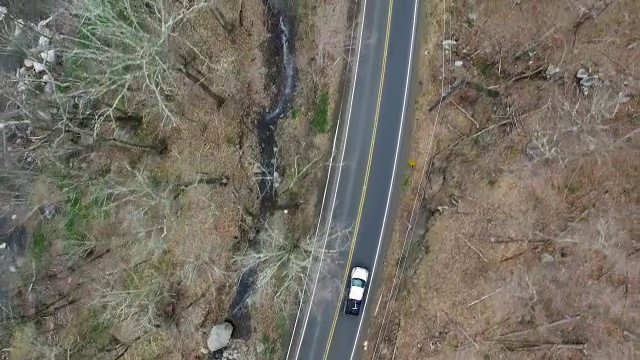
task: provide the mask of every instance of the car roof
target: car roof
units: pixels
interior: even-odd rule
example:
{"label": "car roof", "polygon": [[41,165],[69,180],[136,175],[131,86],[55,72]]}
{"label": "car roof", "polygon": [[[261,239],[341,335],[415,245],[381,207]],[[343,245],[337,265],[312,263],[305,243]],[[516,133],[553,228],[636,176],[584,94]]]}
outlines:
{"label": "car roof", "polygon": [[351,274],[351,278],[357,278],[366,281],[368,280],[369,271],[366,269],[362,267],[354,267],[352,270]]}

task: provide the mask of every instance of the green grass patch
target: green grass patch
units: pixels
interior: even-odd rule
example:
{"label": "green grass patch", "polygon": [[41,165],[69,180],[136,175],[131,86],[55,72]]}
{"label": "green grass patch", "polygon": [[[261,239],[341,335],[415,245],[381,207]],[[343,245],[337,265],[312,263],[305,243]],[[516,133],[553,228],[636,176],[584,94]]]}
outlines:
{"label": "green grass patch", "polygon": [[236,147],[240,144],[239,143],[238,139],[235,134],[227,134],[225,137],[225,143],[230,147]]}
{"label": "green grass patch", "polygon": [[63,250],[64,256],[70,264],[85,257],[95,248],[96,243],[94,238],[88,234],[88,226],[94,222],[98,222],[107,216],[100,215],[104,208],[103,207],[97,208],[97,204],[102,202],[106,203],[109,199],[100,196],[83,198],[84,193],[79,185],[73,182],[68,178],[60,178],[58,184],[66,198],[66,207],[63,220],[60,228],[63,242]]}
{"label": "green grass patch", "polygon": [[263,334],[261,341],[263,346],[262,355],[265,360],[273,360],[277,359],[278,351],[278,343],[277,339],[273,338],[268,334]]}
{"label": "green grass patch", "polygon": [[480,60],[477,66],[478,71],[482,76],[486,78],[490,77],[493,73],[494,65],[490,62],[482,60]]}
{"label": "green grass patch", "polygon": [[88,323],[89,328],[88,331],[88,335],[92,337],[100,337],[104,335],[108,335],[108,331],[111,326],[103,318],[100,311],[94,307],[89,310]]}
{"label": "green grass patch", "polygon": [[84,225],[86,217],[83,211],[81,198],[78,192],[73,191],[68,197],[67,210],[65,219],[63,225],[63,249],[64,255],[69,263],[73,263],[85,257],[94,249],[95,245],[90,236],[88,236],[84,229]]}
{"label": "green grass patch", "polygon": [[110,330],[113,326],[108,322],[110,321],[103,318],[101,309],[94,307],[90,307],[86,313],[86,321],[83,322],[87,325],[86,334],[86,339],[90,339],[95,344],[107,345],[109,341],[110,334]]}
{"label": "green grass patch", "polygon": [[40,261],[47,250],[48,242],[46,236],[42,227],[38,227],[34,233],[33,240],[31,248],[31,252],[33,257],[35,261]]}
{"label": "green grass patch", "polygon": [[326,90],[321,90],[317,98],[317,99],[310,122],[314,130],[319,133],[326,133],[329,129],[329,105],[330,101],[329,92]]}
{"label": "green grass patch", "polygon": [[282,338],[287,335],[288,326],[289,322],[287,316],[283,313],[281,313],[278,317],[277,321],[277,325],[278,331],[280,338]]}
{"label": "green grass patch", "polygon": [[299,107],[293,107],[290,113],[291,118],[295,120],[299,118],[301,112]]}
{"label": "green grass patch", "polygon": [[81,230],[82,215],[82,211],[81,207],[82,205],[80,193],[75,189],[68,189],[67,196],[67,203],[66,216],[63,225],[63,229],[65,240],[70,240],[81,241],[86,238],[86,234]]}
{"label": "green grass patch", "polygon": [[571,195],[573,195],[577,194],[580,190],[580,186],[577,184],[573,182],[571,182],[567,185],[566,190],[566,192]]}
{"label": "green grass patch", "polygon": [[269,334],[263,334],[262,337],[261,342],[264,347],[262,351],[263,358],[266,360],[273,360],[278,359],[279,351],[281,348],[281,340],[287,336],[289,322],[287,317],[284,313],[280,313],[276,320],[277,336],[272,336]]}

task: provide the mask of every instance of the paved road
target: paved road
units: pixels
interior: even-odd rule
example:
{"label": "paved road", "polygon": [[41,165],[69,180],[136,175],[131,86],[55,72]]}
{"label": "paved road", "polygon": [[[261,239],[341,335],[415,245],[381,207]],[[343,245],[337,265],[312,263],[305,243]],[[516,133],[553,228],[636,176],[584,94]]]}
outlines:
{"label": "paved road", "polygon": [[412,102],[410,96],[419,6],[419,0],[360,0],[359,27],[356,41],[358,45],[352,60],[355,65],[355,71],[336,134],[334,162],[342,165],[331,168],[322,211],[324,228],[353,224],[353,235],[349,244],[337,254],[321,259],[321,267],[310,272],[309,279],[311,284],[300,309],[287,355],[288,360],[336,360],[360,358],[363,339],[374,304],[366,299],[360,317],[347,316],[342,313],[347,272],[353,266],[364,266],[371,270],[372,283],[366,296],[371,298],[378,282],[379,261],[384,254],[385,242],[391,232],[397,199],[407,162],[405,151],[410,130]]}

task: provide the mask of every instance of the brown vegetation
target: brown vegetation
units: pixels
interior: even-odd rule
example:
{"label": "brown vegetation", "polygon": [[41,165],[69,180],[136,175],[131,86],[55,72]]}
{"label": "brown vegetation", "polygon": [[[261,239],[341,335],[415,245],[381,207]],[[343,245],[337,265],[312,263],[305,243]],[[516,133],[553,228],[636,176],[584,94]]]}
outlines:
{"label": "brown vegetation", "polygon": [[[640,274],[638,214],[640,203],[638,196],[640,81],[637,74],[638,44],[638,1],[451,2],[429,1],[420,81],[423,89],[417,105],[417,121],[411,158],[418,162],[407,176],[407,189],[396,230],[396,239],[386,266],[385,285],[367,345],[369,358],[389,359],[633,359],[640,355],[639,333]],[[464,84],[431,113],[427,110],[447,87],[464,78]],[[581,84],[576,75],[581,68],[591,77]],[[455,44],[442,45],[443,40],[455,40]],[[395,273],[398,286],[391,291]],[[411,211],[417,195],[417,211]],[[416,227],[407,230],[408,220]],[[407,233],[407,247],[401,247]],[[405,266],[396,274],[398,264]]]}
{"label": "brown vegetation", "polygon": [[[15,276],[4,274],[0,280],[10,298],[3,304],[4,326],[0,334],[4,352],[12,359],[70,358],[75,359],[199,359],[211,325],[224,320],[246,259],[258,259],[262,266],[277,273],[263,298],[252,302],[256,333],[247,355],[261,349],[258,358],[276,358],[280,337],[287,335],[285,314],[298,293],[294,287],[282,297],[282,309],[273,310],[272,295],[282,293],[283,285],[278,276],[305,270],[307,250],[316,246],[308,236],[315,224],[317,193],[330,147],[331,101],[337,97],[343,46],[348,41],[347,12],[335,12],[347,2],[337,1],[321,6],[304,1],[294,7],[300,27],[296,42],[300,72],[299,96],[291,114],[280,122],[278,159],[283,171],[276,217],[267,220],[257,218],[259,196],[254,171],[259,156],[254,124],[257,113],[268,104],[262,50],[267,36],[264,24],[265,9],[261,1],[221,1],[214,8],[204,2],[166,2],[158,0],[136,9],[139,3],[124,1],[111,14],[100,8],[71,7],[54,16],[51,38],[63,57],[84,59],[82,72],[69,75],[69,62],[54,64],[48,70],[55,81],[55,95],[26,98],[16,91],[16,74],[3,73],[2,94],[12,110],[0,117],[4,164],[1,220],[12,218],[9,228],[26,230],[24,253],[10,244],[1,266],[17,267]],[[246,249],[258,222],[277,225],[271,248],[302,248],[281,266],[268,253],[252,258],[255,250]],[[87,26],[102,25],[104,13],[128,25],[77,33],[79,25],[75,21],[83,11],[94,14]],[[335,37],[317,34],[330,18]],[[27,84],[33,93],[42,93],[41,79]],[[327,106],[319,108],[318,93],[329,93]],[[110,1],[77,0],[79,5],[97,3],[106,7]],[[109,71],[121,63],[125,71]],[[314,127],[311,118],[321,121],[321,127]]]}

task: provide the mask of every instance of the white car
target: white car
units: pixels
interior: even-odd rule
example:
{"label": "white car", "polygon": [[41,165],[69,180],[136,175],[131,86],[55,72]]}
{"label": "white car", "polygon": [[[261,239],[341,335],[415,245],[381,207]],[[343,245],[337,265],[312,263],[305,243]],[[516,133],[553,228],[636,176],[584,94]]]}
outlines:
{"label": "white car", "polygon": [[349,282],[348,296],[345,305],[345,314],[352,315],[359,315],[360,310],[368,284],[369,271],[362,267],[354,267],[351,271]]}

